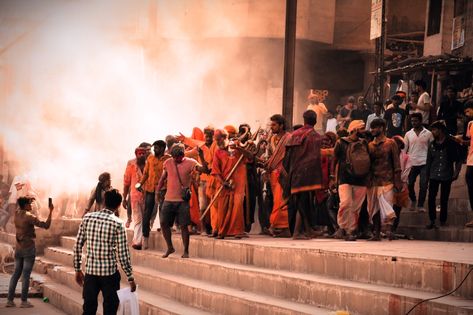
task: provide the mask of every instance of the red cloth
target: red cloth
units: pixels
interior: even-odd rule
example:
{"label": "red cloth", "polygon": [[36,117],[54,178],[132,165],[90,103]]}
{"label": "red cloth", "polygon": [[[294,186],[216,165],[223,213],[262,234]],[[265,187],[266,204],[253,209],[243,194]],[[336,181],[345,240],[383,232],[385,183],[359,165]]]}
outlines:
{"label": "red cloth", "polygon": [[[246,165],[247,161],[243,156],[243,158],[231,177],[234,187],[232,190],[228,189],[223,189],[218,198],[216,207],[217,213],[217,231],[220,236],[236,235],[240,235],[244,233],[243,206],[243,202],[245,194],[247,179]],[[218,149],[215,153],[213,161],[212,175],[220,175],[224,180],[240,158],[241,153],[235,150],[233,155],[231,156],[227,150]]]}
{"label": "red cloth", "polygon": [[288,217],[288,210],[287,201],[283,197],[283,189],[279,181],[280,172],[277,168],[276,170],[272,171],[270,175],[270,180],[271,188],[273,195],[273,207],[272,212],[270,216],[270,221],[271,227],[276,228],[289,228]]}
{"label": "red cloth", "polygon": [[319,203],[325,200],[326,199],[328,195],[327,190],[329,187],[329,183],[330,177],[329,179],[331,163],[333,153],[333,149],[322,149],[321,159],[322,181],[322,189],[317,190],[316,195],[317,200]]}
{"label": "red cloth", "polygon": [[203,132],[200,128],[196,127],[193,128],[193,129],[191,138],[195,140],[201,141],[205,141],[205,137]]}
{"label": "red cloth", "polygon": [[317,190],[322,188],[321,150],[322,138],[309,124],[293,132],[286,146],[286,153],[283,161],[283,165],[288,175],[288,180],[284,192],[285,198],[292,194],[307,191]]}
{"label": "red cloth", "polygon": [[190,216],[192,223],[196,225],[200,225],[201,224],[200,217],[200,211],[198,193],[194,183],[190,184],[191,190],[190,211]]}

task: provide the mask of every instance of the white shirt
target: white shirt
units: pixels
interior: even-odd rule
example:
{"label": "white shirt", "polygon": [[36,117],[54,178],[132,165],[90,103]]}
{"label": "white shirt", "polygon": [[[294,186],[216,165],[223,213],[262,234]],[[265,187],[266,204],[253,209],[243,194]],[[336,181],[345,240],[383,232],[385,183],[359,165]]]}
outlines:
{"label": "white shirt", "polygon": [[379,116],[374,113],[372,114],[370,114],[367,118],[366,124],[365,126],[365,130],[370,130],[370,125],[373,120],[378,119],[383,119],[384,117],[384,113],[381,113]]}
{"label": "white shirt", "polygon": [[[427,92],[423,92],[419,97],[417,104],[417,106],[422,106],[425,104],[431,104],[431,100],[429,95]],[[417,107],[416,112],[422,113],[422,123],[424,124],[428,124],[429,122],[430,110],[425,111],[418,108]]]}
{"label": "white shirt", "polygon": [[467,133],[466,131],[466,136],[470,138],[470,144],[467,159],[467,166],[473,166],[473,121],[470,121],[468,124]]}
{"label": "white shirt", "polygon": [[312,110],[316,113],[317,117],[317,121],[315,127],[314,125],[314,129],[317,131],[323,131],[323,122],[326,114],[328,110],[327,109],[324,103],[319,102],[318,104],[310,104],[307,106],[307,110]]}
{"label": "white shirt", "polygon": [[422,131],[417,135],[414,129],[409,130],[404,136],[405,150],[409,155],[413,167],[414,166],[426,165],[427,155],[429,145],[433,139],[432,133],[427,129],[423,127]]}
{"label": "white shirt", "polygon": [[326,125],[326,131],[324,132],[332,132],[336,134],[337,132],[336,128],[338,123],[336,119],[337,118],[330,118],[332,119],[328,119]]}

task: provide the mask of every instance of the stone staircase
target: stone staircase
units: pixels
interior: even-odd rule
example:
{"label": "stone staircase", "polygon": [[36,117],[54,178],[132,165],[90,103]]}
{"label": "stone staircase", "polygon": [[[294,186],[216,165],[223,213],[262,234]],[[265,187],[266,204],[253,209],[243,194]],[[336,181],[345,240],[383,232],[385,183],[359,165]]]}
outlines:
{"label": "stone staircase", "polygon": [[[352,314],[404,314],[419,301],[438,296],[455,288],[473,266],[473,246],[469,244],[455,244],[454,248],[446,249],[445,253],[466,250],[465,259],[456,261],[447,258],[441,259],[433,255],[421,259],[425,249],[414,256],[416,251],[403,252],[402,248],[409,246],[426,246],[430,243],[436,244],[437,252],[446,246],[434,242],[408,241],[385,242],[375,244],[361,241],[353,243],[324,239],[301,242],[254,236],[245,240],[217,240],[201,236],[191,236],[190,259],[179,258],[182,251],[180,236],[173,234],[173,242],[177,252],[166,259],[161,258],[166,245],[160,234],[152,232],[150,240],[151,250],[145,251],[131,250],[141,314],[329,314],[335,310],[347,310]],[[75,237],[61,237],[59,246],[51,246],[45,249],[44,256],[37,259],[34,271],[46,274],[43,289],[52,304],[70,314],[80,314],[82,305],[81,289],[74,281],[74,272],[72,266],[72,251],[75,241]],[[473,272],[460,289],[452,295],[421,304],[412,314],[473,314]]]}
{"label": "stone staircase", "polygon": [[[473,212],[469,204],[467,187],[465,180],[466,166],[463,165],[459,178],[452,183],[449,201],[447,222],[448,226],[433,230],[428,230],[424,227],[430,222],[428,212],[421,213],[416,211],[411,211],[408,209],[402,209],[400,225],[398,228],[399,233],[412,236],[417,240],[427,240],[453,242],[473,242],[473,228],[465,228],[464,225],[473,219]],[[419,180],[418,178],[415,189],[418,194],[419,188]],[[439,212],[437,212],[437,225],[439,225]],[[424,204],[427,210],[427,198]],[[440,202],[437,198],[436,205],[439,205]],[[437,197],[440,197],[440,190]]]}
{"label": "stone staircase", "polygon": [[[329,310],[308,304],[286,301],[267,295],[261,295],[231,287],[226,284],[220,285],[214,283],[201,281],[188,276],[184,273],[170,273],[147,263],[149,261],[163,261],[173,264],[180,263],[176,260],[184,261],[184,259],[172,258],[168,260],[161,258],[162,252],[151,250],[153,251],[140,252],[132,251],[132,257],[135,279],[138,285],[138,292],[141,314],[248,314],[256,312],[258,314],[328,314]],[[34,271],[41,272],[46,272],[49,278],[44,284],[44,296],[48,297],[53,305],[71,314],[80,313],[82,307],[81,288],[74,282],[74,272],[72,267],[72,249],[76,239],[72,237],[61,237],[61,246],[46,248],[44,257],[38,258]],[[128,285],[123,282],[122,287]],[[181,268],[187,268],[184,264]]]}
{"label": "stone staircase", "polygon": [[[80,224],[82,220],[80,219],[53,219],[52,223],[49,229],[35,228],[36,238],[36,254],[41,256],[44,252],[44,249],[49,246],[59,244],[60,237],[65,235],[67,236],[76,235]],[[16,240],[15,233],[17,232],[13,223],[11,219],[6,226],[6,232],[0,232],[0,241],[15,246]],[[42,221],[46,219],[45,217],[41,217]]]}
{"label": "stone staircase", "polygon": [[428,212],[424,212],[412,211],[408,209],[404,209],[401,213],[401,220],[398,229],[399,233],[413,236],[415,239],[422,240],[444,241],[451,242],[473,242],[473,228],[468,228],[464,227],[465,224],[473,219],[473,211],[469,210],[468,200],[464,198],[460,199],[455,198],[450,200],[447,221],[448,226],[439,226],[439,212],[437,212],[437,221],[438,229],[427,230],[425,226],[430,222]]}

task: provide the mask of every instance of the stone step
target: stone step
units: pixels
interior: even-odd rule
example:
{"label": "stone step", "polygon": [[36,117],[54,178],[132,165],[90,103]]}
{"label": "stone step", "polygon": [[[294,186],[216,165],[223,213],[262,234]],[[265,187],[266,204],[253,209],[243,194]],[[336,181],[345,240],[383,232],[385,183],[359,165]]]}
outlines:
{"label": "stone step", "polygon": [[[302,273],[318,274],[345,280],[404,287],[437,292],[448,292],[456,287],[462,280],[468,272],[473,264],[473,245],[468,243],[451,244],[401,240],[394,242],[383,242],[379,243],[362,241],[352,242],[325,239],[299,242],[254,237],[244,241],[220,240],[198,236],[191,237],[190,251],[191,257],[203,258],[265,268],[275,270],[284,270]],[[468,298],[473,298],[473,276],[468,278],[456,295]],[[164,240],[160,234],[155,233],[151,235],[150,243],[153,249],[165,250],[166,246]],[[465,262],[449,260],[448,252],[448,245],[453,246],[452,253],[465,250]],[[173,234],[173,245],[179,253],[183,251],[182,243],[179,235]],[[425,249],[420,253],[407,252],[405,248],[413,245],[421,246]],[[426,260],[423,255],[434,251],[438,253],[435,258],[434,254]],[[370,246],[373,250],[366,250],[365,246]],[[278,243],[284,246],[278,248]]]}
{"label": "stone step", "polygon": [[11,245],[14,246],[15,246],[16,242],[16,237],[14,233],[4,232],[5,231],[0,231],[0,242],[6,243]]}
{"label": "stone step", "polygon": [[53,268],[57,266],[61,266],[62,264],[46,258],[43,256],[37,256],[35,260],[35,263],[33,267],[33,271],[38,273],[41,274],[47,274],[48,270]]}
{"label": "stone step", "polygon": [[[401,213],[400,226],[408,226],[413,225],[420,226],[424,226],[430,222],[429,217],[427,212],[422,213],[417,211],[411,211],[405,208]],[[463,228],[465,224],[473,219],[473,212],[471,211],[454,212],[452,213],[449,209],[448,217],[447,221],[450,226],[454,226],[456,227]],[[437,213],[437,218],[439,218],[439,213]]]}
{"label": "stone step", "polygon": [[[473,254],[462,255],[463,260],[455,256],[459,253],[473,253],[473,244],[461,243],[454,243],[450,244],[418,241],[409,241],[383,242],[379,243],[362,241],[354,242],[347,242],[335,240],[327,240],[297,241],[256,237],[246,240],[235,241],[231,240],[217,240],[210,238],[198,236],[191,236],[190,254],[192,258],[201,258],[221,262],[227,262],[240,265],[251,266],[273,270],[282,270],[299,273],[321,275],[346,280],[411,289],[418,289],[422,291],[444,293],[451,291],[461,282],[473,264]],[[468,277],[462,286],[454,295],[466,298],[473,298],[473,277]],[[151,247],[161,251],[165,249],[164,240],[153,231],[150,239]],[[173,243],[178,253],[182,253],[182,243],[179,235],[173,235]],[[63,244],[68,244],[70,249],[74,242],[72,238],[64,238]],[[133,255],[138,257],[141,252],[132,250]],[[410,247],[423,249],[409,251]],[[72,261],[72,258],[63,258],[67,261]],[[373,250],[367,250],[366,246],[370,246]],[[147,262],[146,257],[142,260]]]}
{"label": "stone step", "polygon": [[[192,306],[215,311],[214,299],[225,302],[227,306],[231,304],[233,308],[241,309],[241,302],[234,301],[235,296],[241,299],[245,298],[238,292],[246,292],[268,296],[280,300],[285,300],[284,304],[295,303],[294,307],[301,303],[332,309],[346,309],[355,314],[369,314],[373,309],[375,314],[388,313],[386,306],[395,305],[395,313],[405,313],[415,304],[421,300],[434,297],[438,294],[371,284],[335,279],[327,277],[283,271],[274,271],[255,267],[219,262],[203,259],[184,259],[171,256],[167,259],[161,258],[162,252],[154,251],[133,251],[134,276],[138,284],[151,292],[184,302],[189,301],[195,301]],[[423,308],[430,314],[440,310],[446,311],[455,309],[456,313],[465,311],[464,307],[469,306],[473,309],[473,300],[468,300],[456,297],[447,297],[433,303],[428,301]],[[64,256],[63,261],[68,261],[71,254],[70,250],[57,248],[55,253],[60,253]],[[360,303],[359,300],[371,303]],[[222,282],[226,287],[221,287]]]}
{"label": "stone step", "polygon": [[[82,314],[82,303],[83,305],[82,294],[78,290],[72,289],[69,285],[65,285],[57,282],[49,278],[47,282],[43,283],[43,293],[44,297],[48,297],[49,301],[52,305],[68,314]],[[103,314],[102,309],[100,303],[98,308],[97,313],[99,315]]]}
{"label": "stone step", "polygon": [[[171,315],[186,314],[209,315],[210,313],[183,304],[148,291],[138,284],[137,292],[141,314],[167,314]],[[82,289],[75,281],[75,273],[72,267],[59,266],[49,271],[48,274],[54,285],[63,286],[67,286],[69,290],[66,298],[65,299],[69,301],[59,301],[59,305],[66,304],[74,304],[76,309],[78,303],[80,307],[79,311],[71,312],[68,314],[78,314],[82,313],[82,304],[83,302],[81,293]],[[50,288],[48,294],[57,295],[61,293],[59,292],[49,293],[54,289]],[[128,285],[125,281],[121,283],[121,288],[125,287]],[[101,297],[99,303],[101,310]],[[61,307],[57,305],[52,302],[54,306]],[[45,296],[47,296],[45,291]]]}
{"label": "stone step", "polygon": [[321,314],[327,314],[331,311],[320,306],[304,302],[300,303],[281,299],[273,296],[265,295],[255,292],[242,290],[231,286],[224,282],[224,286],[185,277],[180,275],[170,274],[153,269],[139,266],[134,266],[134,275],[137,282],[147,289],[156,293],[200,309],[204,309],[210,312],[218,314],[230,314],[234,315],[243,314],[312,314],[316,315]]}
{"label": "stone step", "polygon": [[438,241],[447,242],[465,242],[469,243],[473,242],[473,228],[469,228],[452,226],[440,227],[437,229],[432,229],[430,230],[426,229],[425,225],[410,225],[408,226],[399,226],[397,232],[399,233],[413,236],[415,239],[420,240]]}
{"label": "stone step", "polygon": [[[472,212],[469,201],[467,191],[463,196],[466,198],[455,198],[455,193],[451,194],[449,199],[448,206],[449,212],[450,208],[453,212],[459,211],[470,212]],[[440,200],[438,198],[436,201],[436,205],[440,204]]]}
{"label": "stone step", "polygon": [[[224,314],[249,314],[255,312],[259,314],[328,314],[328,310],[320,308],[316,306],[281,300],[270,296],[263,296],[253,293],[227,287],[220,286],[205,282],[169,274],[162,272],[155,273],[152,269],[138,266],[134,263],[134,275],[138,285],[148,291],[167,298],[175,300],[181,303],[188,303],[190,307],[200,308],[213,313]],[[62,283],[67,283],[73,279],[74,272],[72,268],[56,267],[48,273],[56,280]],[[48,258],[53,259],[60,263],[68,262],[73,253],[69,250],[64,248],[49,248],[46,252]]]}
{"label": "stone step", "polygon": [[[158,258],[161,252],[154,252],[155,259],[151,258],[152,253],[138,253],[143,255],[141,260],[137,260],[134,272],[136,279],[148,286],[150,290],[160,288],[160,283],[154,279],[164,278],[163,284],[175,280],[183,282],[192,277],[191,286],[198,287],[199,281],[222,283],[226,286],[247,292],[254,292],[292,301],[332,309],[345,309],[355,314],[383,314],[388,312],[387,305],[396,305],[390,312],[403,314],[419,301],[437,296],[439,294],[425,293],[415,290],[409,290],[336,279],[320,276],[294,273],[285,271],[273,271],[265,269],[225,263],[219,263],[201,259],[197,260],[176,258],[166,259]],[[436,305],[425,305],[424,309],[430,314],[442,309],[446,311],[455,309],[456,314],[464,311],[463,307],[471,307],[473,315],[473,301],[455,297],[450,297],[444,300],[438,300]],[[150,267],[142,267],[142,263],[147,263]],[[163,273],[172,273],[174,276],[164,275]]]}
{"label": "stone step", "polygon": [[[28,291],[28,298],[43,298],[43,293],[41,287],[37,285],[40,282],[42,282],[42,276],[32,271],[29,285],[30,283],[30,287]],[[0,299],[6,299],[8,295],[9,285],[11,278],[11,274],[7,273],[0,273]],[[20,277],[16,287],[14,297],[18,299],[17,304],[21,296],[22,284],[23,279]],[[1,312],[0,310],[0,314],[4,314]]]}
{"label": "stone step", "polygon": [[[51,224],[50,228],[46,230],[46,229],[37,228],[36,231],[42,231],[51,235],[57,236],[58,235],[76,235],[80,224],[82,221],[81,217],[76,219],[66,218],[68,219],[63,218],[59,219],[60,218],[53,218]],[[6,226],[6,231],[10,233],[15,233],[15,227],[11,219]],[[47,215],[42,215],[38,218],[41,220],[46,220]]]}
{"label": "stone step", "polygon": [[[50,229],[35,228],[36,238],[35,242],[36,248],[36,255],[43,255],[44,249],[48,246],[54,246],[59,244],[59,240],[61,236],[68,235],[74,236],[77,235],[77,231],[81,221],[81,219],[53,219]],[[8,243],[12,245],[16,244],[16,238],[15,236],[16,230],[14,226],[10,221],[6,228],[6,232],[0,232],[0,241],[3,240]],[[42,219],[47,219],[43,217]]]}
{"label": "stone step", "polygon": [[76,237],[74,236],[62,236],[60,239],[60,245],[65,248],[70,249],[72,250],[74,246],[76,241]]}
{"label": "stone step", "polygon": [[51,261],[53,261],[57,263],[61,266],[73,267],[73,254],[72,250],[67,249],[60,247],[49,247],[45,249],[45,253],[44,257]]}

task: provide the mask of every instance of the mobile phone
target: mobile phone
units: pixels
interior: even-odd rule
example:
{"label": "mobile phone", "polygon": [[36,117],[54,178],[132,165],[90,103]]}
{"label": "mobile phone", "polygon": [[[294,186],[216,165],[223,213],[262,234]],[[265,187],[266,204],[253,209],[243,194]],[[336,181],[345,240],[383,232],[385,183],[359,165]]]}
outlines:
{"label": "mobile phone", "polygon": [[51,207],[53,206],[52,202],[52,198],[50,196],[48,199],[48,206]]}

